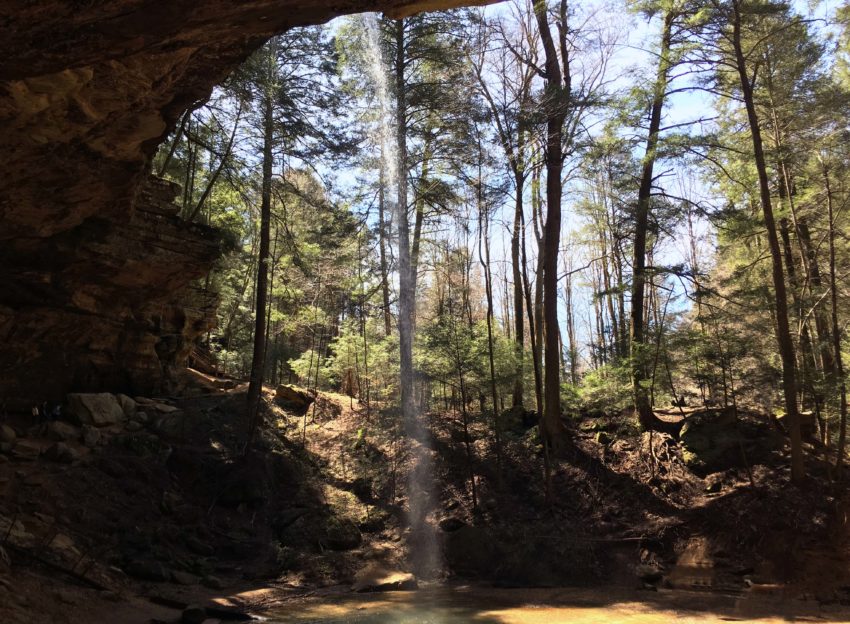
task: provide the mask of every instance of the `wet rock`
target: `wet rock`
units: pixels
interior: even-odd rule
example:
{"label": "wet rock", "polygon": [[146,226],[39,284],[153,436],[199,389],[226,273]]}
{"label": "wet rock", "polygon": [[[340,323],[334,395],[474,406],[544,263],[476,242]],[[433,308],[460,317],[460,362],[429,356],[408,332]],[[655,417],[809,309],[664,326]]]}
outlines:
{"label": "wet rock", "polygon": [[64,442],[57,442],[51,446],[45,451],[44,456],[48,459],[61,463],[66,463],[70,464],[79,459],[79,454]]}
{"label": "wet rock", "polygon": [[45,429],[45,436],[52,440],[65,442],[78,440],[80,436],[80,430],[71,424],[60,421],[54,421],[47,423]]}
{"label": "wet rock", "polygon": [[207,615],[206,611],[202,606],[192,605],[182,611],[180,623],[185,624],[202,624],[207,619]]}
{"label": "wet rock", "polygon": [[275,395],[275,402],[282,407],[303,414],[316,399],[316,395],[307,390],[293,385],[283,384],[277,387]]}
{"label": "wet rock", "polygon": [[325,540],[329,548],[333,550],[340,551],[350,550],[358,547],[362,541],[362,536],[358,528],[351,520],[347,519],[331,518],[328,522],[326,528],[326,536]]}
{"label": "wet rock", "polygon": [[102,427],[120,423],[126,419],[124,411],[114,395],[107,393],[75,393],[67,396],[69,414],[81,424],[87,424]]}
{"label": "wet rock", "polygon": [[362,569],[356,574],[352,590],[358,592],[410,591],[418,588],[416,577],[411,573],[388,569],[378,564],[373,564]]}
{"label": "wet rock", "polygon": [[11,444],[15,442],[17,437],[15,430],[11,426],[4,424],[0,425],[0,442],[5,443]]}

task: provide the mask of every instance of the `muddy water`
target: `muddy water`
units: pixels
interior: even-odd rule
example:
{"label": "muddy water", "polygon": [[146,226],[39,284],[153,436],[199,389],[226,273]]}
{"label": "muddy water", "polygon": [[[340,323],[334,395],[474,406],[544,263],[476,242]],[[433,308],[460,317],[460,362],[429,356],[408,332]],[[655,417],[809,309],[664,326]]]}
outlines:
{"label": "muddy water", "polygon": [[274,624],[318,623],[329,624],[510,624],[608,624],[717,623],[734,621],[774,623],[785,622],[850,622],[850,608],[829,609],[814,601],[788,600],[779,595],[746,595],[736,596],[684,591],[630,592],[614,589],[562,589],[532,590],[464,588],[441,588],[408,592],[397,592],[381,594],[347,594],[289,606],[267,615]]}

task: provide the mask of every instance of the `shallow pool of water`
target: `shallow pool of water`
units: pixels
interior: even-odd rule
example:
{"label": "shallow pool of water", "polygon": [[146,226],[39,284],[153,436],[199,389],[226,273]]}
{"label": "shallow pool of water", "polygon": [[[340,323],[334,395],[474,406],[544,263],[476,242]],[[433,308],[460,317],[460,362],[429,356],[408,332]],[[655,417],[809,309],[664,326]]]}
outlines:
{"label": "shallow pool of water", "polygon": [[787,600],[778,595],[761,596],[751,595],[735,596],[683,591],[641,592],[613,589],[531,589],[437,588],[412,592],[396,592],[380,594],[345,594],[306,601],[278,609],[267,615],[274,624],[551,624],[565,622],[572,624],[594,624],[717,623],[733,621],[774,623],[791,621],[850,622],[850,610],[845,608],[830,610],[813,601]]}

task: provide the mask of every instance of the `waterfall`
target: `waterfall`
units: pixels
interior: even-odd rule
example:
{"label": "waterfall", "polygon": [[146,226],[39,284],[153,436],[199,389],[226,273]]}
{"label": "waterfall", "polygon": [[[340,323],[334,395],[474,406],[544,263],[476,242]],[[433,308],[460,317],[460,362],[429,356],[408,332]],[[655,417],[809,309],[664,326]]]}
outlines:
{"label": "waterfall", "polygon": [[[432,516],[436,502],[435,497],[433,455],[430,433],[425,414],[417,407],[409,414],[404,412],[404,431],[411,449],[411,465],[408,475],[408,517],[410,532],[408,542],[413,570],[419,577],[426,579],[436,579],[442,570],[439,544]],[[364,36],[364,60],[378,105],[379,122],[376,139],[380,146],[381,164],[383,174],[381,182],[385,187],[383,195],[386,199],[394,196],[399,183],[399,176],[407,174],[400,168],[396,131],[395,102],[390,88],[388,65],[384,57],[380,27],[377,15],[373,13],[361,14]],[[408,219],[407,211],[396,202],[387,202],[396,219]],[[412,319],[401,319],[400,322],[412,322]]]}

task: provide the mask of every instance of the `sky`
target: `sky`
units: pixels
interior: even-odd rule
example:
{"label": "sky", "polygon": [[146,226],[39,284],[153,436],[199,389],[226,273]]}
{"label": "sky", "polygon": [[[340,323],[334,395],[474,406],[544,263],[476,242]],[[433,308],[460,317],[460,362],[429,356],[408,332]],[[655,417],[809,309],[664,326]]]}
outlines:
{"label": "sky", "polygon": [[[644,17],[626,10],[624,2],[615,0],[592,0],[579,4],[576,19],[581,20],[586,13],[594,16],[585,23],[587,27],[596,29],[617,40],[608,62],[609,90],[624,92],[637,81],[644,80],[654,72],[654,57],[652,51],[657,45],[659,30],[659,19],[649,21]],[[689,91],[672,95],[665,104],[663,125],[671,125],[713,116],[712,98],[702,91]],[[664,186],[677,195],[687,194],[693,201],[712,202],[712,191],[701,179],[699,173],[674,164],[663,181]],[[491,255],[497,280],[509,267],[509,230],[505,225],[512,223],[513,197],[505,197],[504,206],[496,213],[493,231],[495,235]],[[562,230],[562,246],[577,238],[585,220],[575,209],[576,200],[581,197],[583,189],[579,181],[567,179],[565,183]],[[674,265],[683,263],[688,253],[684,222],[679,229],[660,243],[656,255],[656,264]],[[579,343],[588,343],[590,328],[585,320],[592,309],[592,293],[585,280],[578,276],[575,315],[578,320]],[[835,7],[834,3],[825,2],[812,5],[796,0],[794,5],[800,13],[811,18],[820,18],[824,29]],[[710,258],[714,243],[714,234],[705,219],[696,221],[696,229],[702,254]],[[682,282],[672,279],[667,283],[675,289],[669,310],[684,313],[691,305],[684,295]],[[357,171],[350,169],[336,172],[336,183],[349,190],[357,185]],[[577,266],[585,263],[588,252],[579,245],[565,248],[564,253],[570,254]],[[486,6],[483,14],[492,17],[508,14],[510,7],[503,3]],[[336,30],[345,18],[340,18],[329,25],[332,31]],[[562,304],[559,316],[563,326],[567,314]],[[602,130],[600,124],[592,124],[591,134]],[[641,146],[634,155],[639,159],[643,155]],[[497,299],[501,298],[502,289],[495,288]],[[497,300],[496,309],[502,310],[501,303]],[[587,357],[586,348],[582,356]]]}

